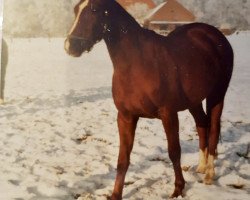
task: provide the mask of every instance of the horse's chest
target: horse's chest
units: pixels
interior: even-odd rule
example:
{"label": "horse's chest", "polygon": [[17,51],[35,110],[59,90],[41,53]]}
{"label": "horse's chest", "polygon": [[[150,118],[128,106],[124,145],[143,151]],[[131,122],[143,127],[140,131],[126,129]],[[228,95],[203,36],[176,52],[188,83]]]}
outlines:
{"label": "horse's chest", "polygon": [[120,78],[113,77],[113,88],[112,86],[113,97],[115,104],[118,110],[122,112],[128,112],[135,115],[147,117],[157,117],[157,113],[158,109],[156,104],[154,101],[154,94],[157,89],[157,88],[151,85],[151,86],[146,85],[145,82],[138,82],[135,80],[131,80],[129,77],[128,79],[124,78]]}

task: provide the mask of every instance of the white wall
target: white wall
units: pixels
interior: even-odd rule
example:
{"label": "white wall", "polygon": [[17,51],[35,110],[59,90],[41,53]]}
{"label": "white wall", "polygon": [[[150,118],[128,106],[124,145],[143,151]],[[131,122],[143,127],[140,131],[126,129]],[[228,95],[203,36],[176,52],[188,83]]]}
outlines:
{"label": "white wall", "polygon": [[53,37],[64,36],[67,32],[72,24],[73,18],[73,8],[78,0],[4,0],[4,34],[11,37],[43,37],[41,36],[49,37]]}

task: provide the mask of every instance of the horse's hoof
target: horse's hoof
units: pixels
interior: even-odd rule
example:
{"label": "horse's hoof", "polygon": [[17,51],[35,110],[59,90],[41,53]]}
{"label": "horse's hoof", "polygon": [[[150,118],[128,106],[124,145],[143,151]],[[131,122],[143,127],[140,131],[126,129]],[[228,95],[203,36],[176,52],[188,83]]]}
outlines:
{"label": "horse's hoof", "polygon": [[111,200],[111,196],[107,196],[107,200]]}
{"label": "horse's hoof", "polygon": [[182,190],[181,189],[177,189],[177,187],[171,196],[171,198],[177,198],[178,196],[182,196],[183,198]]}
{"label": "horse's hoof", "polygon": [[112,196],[108,196],[107,199],[108,200],[122,200],[122,197],[120,195],[112,194]]}
{"label": "horse's hoof", "polygon": [[203,182],[204,184],[208,185],[212,185],[212,182],[214,182],[210,179],[205,178]]}
{"label": "horse's hoof", "polygon": [[213,181],[213,176],[210,175],[212,174],[206,173],[206,175],[205,175],[203,183],[207,185],[212,185]]}
{"label": "horse's hoof", "polygon": [[211,169],[207,169],[205,174],[204,181],[203,182],[207,185],[211,185],[213,181],[214,175],[215,177],[215,172],[213,168],[209,168]]}
{"label": "horse's hoof", "polygon": [[107,196],[107,200],[112,200],[112,197],[111,196]]}
{"label": "horse's hoof", "polygon": [[206,175],[203,181],[204,184],[208,185],[212,185],[212,183],[213,181],[211,177],[207,176]]}
{"label": "horse's hoof", "polygon": [[196,170],[197,173],[205,174],[206,170],[206,166],[204,165],[198,165],[198,166]]}

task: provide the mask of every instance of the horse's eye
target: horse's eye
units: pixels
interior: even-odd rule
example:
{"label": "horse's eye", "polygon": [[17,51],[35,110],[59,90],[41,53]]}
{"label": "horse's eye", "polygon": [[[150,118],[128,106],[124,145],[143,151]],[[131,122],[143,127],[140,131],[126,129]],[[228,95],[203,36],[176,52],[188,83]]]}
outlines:
{"label": "horse's eye", "polygon": [[97,12],[97,10],[93,5],[92,3],[91,6],[91,11],[93,12]]}
{"label": "horse's eye", "polygon": [[104,12],[105,16],[108,16],[109,14],[109,13],[106,9]]}

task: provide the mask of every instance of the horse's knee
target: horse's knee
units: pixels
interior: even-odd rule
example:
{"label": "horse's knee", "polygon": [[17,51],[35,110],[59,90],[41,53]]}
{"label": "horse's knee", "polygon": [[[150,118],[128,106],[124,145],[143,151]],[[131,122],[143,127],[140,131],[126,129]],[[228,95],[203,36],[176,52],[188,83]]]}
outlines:
{"label": "horse's knee", "polygon": [[123,161],[119,162],[118,160],[117,168],[117,172],[120,173],[126,173],[130,163],[129,161]]}

